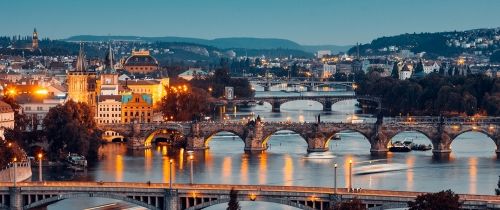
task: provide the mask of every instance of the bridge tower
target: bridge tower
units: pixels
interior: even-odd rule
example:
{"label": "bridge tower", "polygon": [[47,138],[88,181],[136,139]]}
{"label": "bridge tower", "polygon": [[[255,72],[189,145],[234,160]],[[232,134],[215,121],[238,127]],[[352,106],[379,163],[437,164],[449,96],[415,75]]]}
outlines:
{"label": "bridge tower", "polygon": [[244,150],[250,152],[258,151],[262,151],[267,149],[267,147],[263,145],[263,141],[264,142],[266,137],[264,134],[264,125],[261,120],[259,115],[253,124],[249,124],[248,127],[248,133],[245,139],[245,146]]}

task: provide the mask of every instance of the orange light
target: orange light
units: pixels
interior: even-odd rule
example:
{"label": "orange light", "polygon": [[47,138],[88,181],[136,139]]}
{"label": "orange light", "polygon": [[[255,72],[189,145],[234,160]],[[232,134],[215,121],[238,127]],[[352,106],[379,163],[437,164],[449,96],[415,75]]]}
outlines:
{"label": "orange light", "polygon": [[171,165],[173,163],[173,159],[171,159],[169,161]]}
{"label": "orange light", "polygon": [[8,92],[9,95],[14,95],[18,92],[14,89],[9,89]]}
{"label": "orange light", "polygon": [[40,95],[47,95],[48,94],[48,90],[44,89],[39,89],[35,91],[35,94]]}
{"label": "orange light", "polygon": [[17,160],[17,158],[15,156],[13,159],[13,162],[16,162]]}
{"label": "orange light", "polygon": [[251,201],[255,201],[256,199],[256,195],[252,193],[249,195],[249,197]]}
{"label": "orange light", "polygon": [[352,158],[350,161],[349,159],[349,164],[352,164],[353,163]]}
{"label": "orange light", "polygon": [[190,161],[191,160],[193,160],[193,158],[194,158],[192,154],[189,156]]}
{"label": "orange light", "polygon": [[39,153],[38,156],[39,159],[42,159],[43,155],[42,153]]}

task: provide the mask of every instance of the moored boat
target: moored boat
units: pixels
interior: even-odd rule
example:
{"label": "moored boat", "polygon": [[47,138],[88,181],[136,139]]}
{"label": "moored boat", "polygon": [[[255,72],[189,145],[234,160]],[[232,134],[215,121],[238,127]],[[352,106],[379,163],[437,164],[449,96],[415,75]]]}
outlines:
{"label": "moored boat", "polygon": [[393,143],[392,144],[389,148],[389,151],[392,152],[409,152],[411,151],[411,147],[400,142],[401,141],[397,141]]}
{"label": "moored boat", "polygon": [[84,170],[87,166],[87,161],[83,155],[75,154],[77,153],[69,153],[65,160],[68,167],[74,170]]}

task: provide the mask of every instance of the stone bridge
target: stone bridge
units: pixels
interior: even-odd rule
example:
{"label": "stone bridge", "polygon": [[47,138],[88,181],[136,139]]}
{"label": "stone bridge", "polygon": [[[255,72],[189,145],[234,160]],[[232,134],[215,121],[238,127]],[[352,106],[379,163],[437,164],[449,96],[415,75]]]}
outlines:
{"label": "stone bridge", "polygon": [[[240,122],[180,122],[143,124],[101,125],[100,128],[105,131],[110,130],[117,132],[127,137],[129,147],[135,149],[151,147],[154,137],[159,131],[168,130],[174,130],[180,133],[182,138],[179,138],[177,144],[182,146],[189,150],[206,149],[209,142],[214,135],[221,132],[230,132],[242,139],[245,146],[245,151],[262,151],[267,149],[267,142],[272,135],[279,131],[293,131],[302,137],[307,144],[307,152],[320,152],[328,150],[328,145],[333,136],[342,131],[351,131],[358,132],[366,138],[371,146],[370,152],[375,155],[387,153],[389,143],[393,137],[402,132],[413,131],[421,133],[429,139],[433,147],[433,155],[447,157],[451,152],[450,144],[462,133],[471,132],[478,132],[483,133],[493,140],[497,148],[500,148],[500,118],[488,117],[476,118],[472,117],[462,118],[416,117],[404,117],[400,118],[381,118],[372,123],[365,122],[361,123],[324,122],[306,123],[278,122],[263,122],[258,117],[256,121]],[[496,149],[497,154],[500,154],[500,150]]]}
{"label": "stone bridge", "polygon": [[288,87],[298,86],[305,87],[307,91],[313,91],[315,88],[320,87],[326,86],[330,87],[335,86],[341,86],[346,88],[352,90],[354,86],[354,82],[349,82],[327,81],[309,81],[291,80],[287,81],[287,80],[250,80],[250,83],[255,86],[256,85],[260,86],[264,88],[264,91],[269,91],[272,86],[282,85],[286,85]]}
{"label": "stone bridge", "polygon": [[[229,202],[229,193],[232,188],[238,190],[238,201],[251,201],[270,202],[310,210],[325,210],[339,202],[358,198],[368,209],[382,209],[400,207],[407,207],[407,202],[413,200],[422,193],[418,192],[393,191],[381,190],[370,190],[364,189],[355,191],[351,189],[337,188],[289,186],[247,185],[203,184],[173,184],[172,189],[166,184],[154,183],[72,182],[25,182],[13,187],[11,183],[0,183],[0,209],[18,210],[37,209],[44,209],[49,205],[62,200],[84,197],[91,197],[108,198],[123,201],[153,210],[196,210],[219,204]],[[471,195],[463,194],[459,197],[463,203],[462,208],[467,209],[500,209],[500,197],[491,195]]]}
{"label": "stone bridge", "polygon": [[313,96],[299,95],[297,96],[284,96],[280,97],[276,96],[262,97],[262,96],[246,99],[238,99],[230,101],[227,103],[239,104],[243,104],[252,101],[266,102],[272,105],[272,112],[280,112],[280,106],[287,102],[300,100],[304,100],[315,101],[321,103],[324,111],[332,111],[332,105],[338,102],[343,101],[350,100],[367,101],[372,102],[377,104],[377,109],[381,109],[382,103],[380,98],[376,97],[369,96],[351,95],[325,95]]}

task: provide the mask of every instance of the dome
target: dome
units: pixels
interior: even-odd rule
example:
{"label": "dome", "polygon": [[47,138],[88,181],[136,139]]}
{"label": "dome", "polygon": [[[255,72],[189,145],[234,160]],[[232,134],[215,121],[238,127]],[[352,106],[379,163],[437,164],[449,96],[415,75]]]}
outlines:
{"label": "dome", "polygon": [[158,66],[158,62],[155,58],[150,55],[148,51],[134,51],[130,57],[126,59],[125,63],[123,64],[126,66]]}

